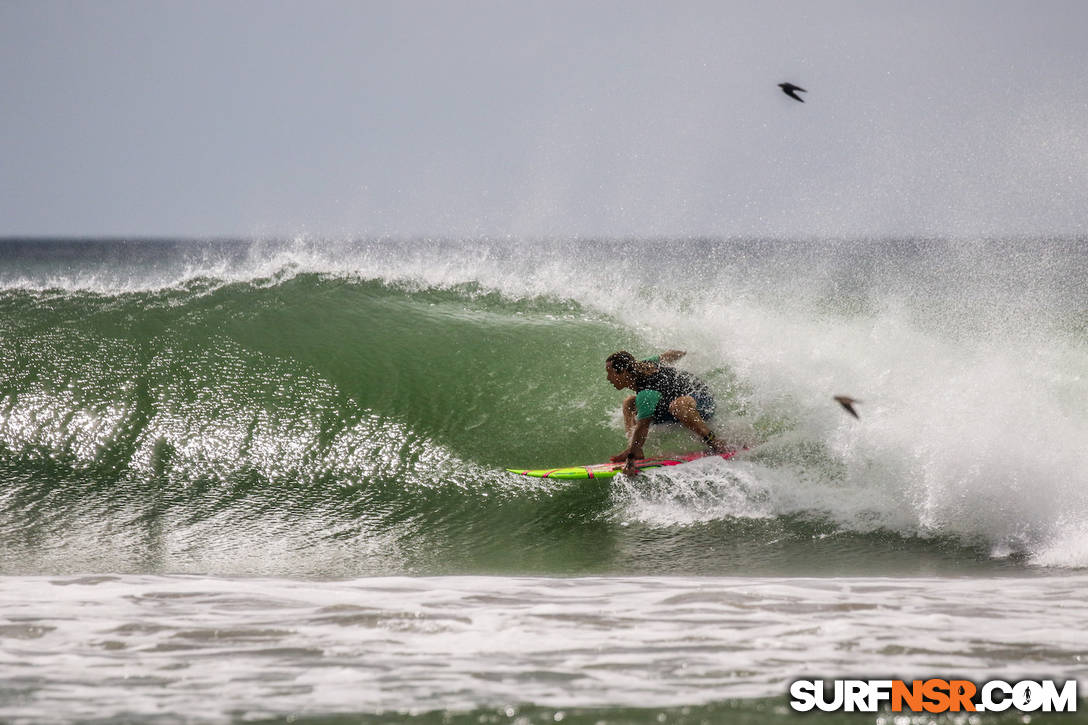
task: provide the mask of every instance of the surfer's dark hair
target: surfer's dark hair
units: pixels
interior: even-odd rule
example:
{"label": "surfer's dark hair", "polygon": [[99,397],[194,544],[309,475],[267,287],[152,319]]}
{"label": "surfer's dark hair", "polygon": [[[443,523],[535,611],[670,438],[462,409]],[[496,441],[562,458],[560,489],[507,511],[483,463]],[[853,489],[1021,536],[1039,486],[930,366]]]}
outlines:
{"label": "surfer's dark hair", "polygon": [[633,355],[626,351],[620,351],[609,355],[606,359],[606,364],[610,366],[615,372],[620,373],[631,371],[635,369],[636,361]]}

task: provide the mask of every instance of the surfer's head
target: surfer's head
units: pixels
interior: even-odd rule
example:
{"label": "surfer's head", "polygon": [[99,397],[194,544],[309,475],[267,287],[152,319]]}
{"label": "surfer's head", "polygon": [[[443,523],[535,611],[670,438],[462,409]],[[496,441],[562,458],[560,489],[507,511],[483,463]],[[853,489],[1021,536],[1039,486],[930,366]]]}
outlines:
{"label": "surfer's head", "polygon": [[636,366],[636,359],[628,351],[620,351],[610,355],[606,360],[606,373],[608,381],[618,390],[630,387],[634,382]]}

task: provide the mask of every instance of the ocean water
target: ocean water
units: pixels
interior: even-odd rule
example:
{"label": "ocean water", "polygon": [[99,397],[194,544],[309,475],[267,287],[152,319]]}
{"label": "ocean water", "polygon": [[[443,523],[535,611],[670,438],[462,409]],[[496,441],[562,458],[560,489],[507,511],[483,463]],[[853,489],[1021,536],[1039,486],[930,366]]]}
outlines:
{"label": "ocean water", "polygon": [[[18,722],[207,722],[304,720],[338,722],[786,722],[789,681],[842,676],[1080,679],[1088,680],[1088,242],[1074,239],[960,240],[294,240],[0,240],[0,719]],[[689,351],[679,365],[707,380],[719,400],[715,428],[748,452],[731,461],[713,460],[613,481],[539,481],[501,470],[597,462],[624,448],[618,393],[604,378],[603,359],[618,348],[647,356],[669,347]],[[653,431],[648,454],[690,450],[698,445],[680,430]],[[843,722],[931,722],[886,714],[815,717]],[[831,397],[859,397],[860,421],[845,415]],[[940,721],[1019,722],[1045,715],[1005,715]]]}

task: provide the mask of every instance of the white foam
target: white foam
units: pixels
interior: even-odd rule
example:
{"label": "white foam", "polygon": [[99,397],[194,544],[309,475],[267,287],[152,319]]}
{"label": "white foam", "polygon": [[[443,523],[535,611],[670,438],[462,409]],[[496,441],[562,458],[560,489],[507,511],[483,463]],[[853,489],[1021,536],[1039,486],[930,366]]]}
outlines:
{"label": "white foam", "polygon": [[[684,578],[385,577],[342,581],[142,576],[90,577],[0,577],[0,617],[7,622],[0,669],[29,682],[27,694],[0,702],[0,718],[39,722],[163,716],[214,722],[291,714],[405,712],[418,707],[461,710],[526,703],[549,707],[660,707],[694,705],[737,698],[784,697],[795,678],[963,676],[976,680],[1057,677],[1088,681],[1086,609],[1081,593],[1088,584],[1086,577],[916,579]],[[1061,602],[1062,607],[1039,607],[1044,601]]]}

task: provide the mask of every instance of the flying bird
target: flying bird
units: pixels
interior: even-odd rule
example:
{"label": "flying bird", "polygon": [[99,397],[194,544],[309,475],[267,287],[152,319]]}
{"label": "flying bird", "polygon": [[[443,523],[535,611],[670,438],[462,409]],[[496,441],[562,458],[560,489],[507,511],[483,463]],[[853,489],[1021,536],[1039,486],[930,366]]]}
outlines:
{"label": "flying bird", "polygon": [[853,406],[856,403],[862,402],[848,396],[841,395],[833,396],[833,397],[848,413],[857,419],[860,419],[856,411]]}
{"label": "flying bird", "polygon": [[778,85],[785,94],[798,101],[804,103],[804,99],[796,94],[797,91],[806,92],[806,90],[791,83],[779,83]]}

